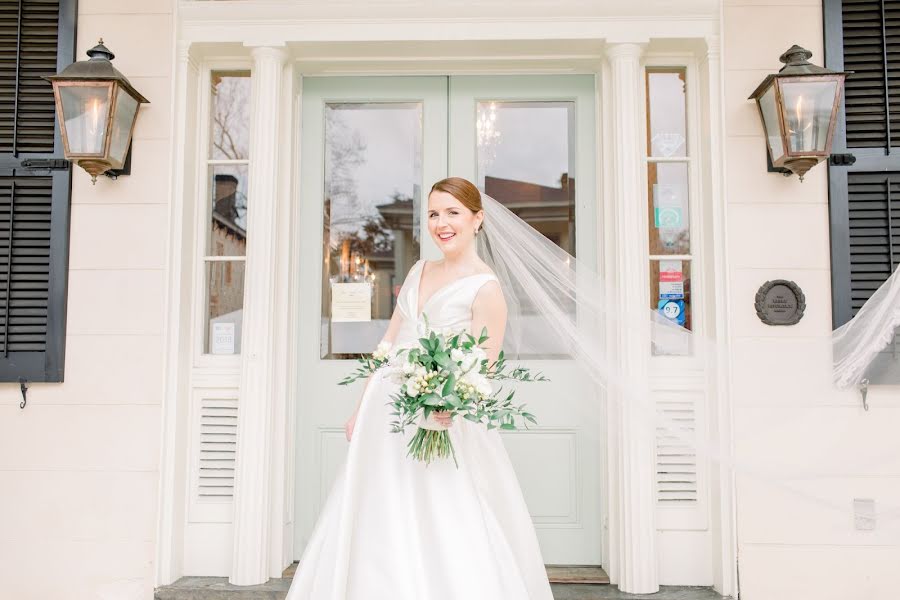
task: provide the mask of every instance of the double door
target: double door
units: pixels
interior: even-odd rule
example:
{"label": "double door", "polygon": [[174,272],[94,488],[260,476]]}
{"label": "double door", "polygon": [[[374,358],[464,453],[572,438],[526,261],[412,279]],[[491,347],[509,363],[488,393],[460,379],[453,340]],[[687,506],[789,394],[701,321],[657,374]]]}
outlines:
{"label": "double door", "polygon": [[[407,272],[419,257],[437,261],[441,255],[426,229],[427,194],[433,183],[449,175],[464,177],[501,202],[565,250],[594,264],[598,261],[595,138],[596,105],[593,75],[551,75],[545,76],[305,77],[302,82],[301,164],[299,181],[300,319],[299,392],[296,399],[295,558],[300,557],[347,450],[343,426],[357,401],[363,385],[339,386],[335,383],[355,368],[355,357],[372,351],[385,332]],[[601,564],[601,479],[606,447],[600,415],[600,392],[565,358],[540,356],[515,361],[545,373],[552,382],[520,386],[517,396],[538,417],[538,427],[500,434],[514,464],[547,564]]]}

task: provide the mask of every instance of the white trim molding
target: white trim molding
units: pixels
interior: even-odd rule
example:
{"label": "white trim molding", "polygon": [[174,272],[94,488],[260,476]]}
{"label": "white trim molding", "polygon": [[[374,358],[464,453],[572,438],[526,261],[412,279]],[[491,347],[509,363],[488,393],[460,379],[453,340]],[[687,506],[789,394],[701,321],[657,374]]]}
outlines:
{"label": "white trim molding", "polygon": [[[641,62],[646,43],[622,42],[607,45],[607,55],[610,68],[612,111],[616,118],[612,119],[614,228],[618,242],[613,262],[616,297],[611,299],[622,318],[614,333],[621,380],[609,388],[610,464],[611,481],[610,498],[610,575],[621,591],[628,593],[656,593],[659,589],[659,569],[656,545],[657,532],[654,476],[655,462],[653,421],[635,399],[649,399],[649,327],[645,335],[639,335],[620,323],[640,323],[647,296],[647,250],[639,251],[629,240],[646,239],[646,205],[643,201],[644,169],[642,110],[636,110],[642,103],[643,68]],[[632,318],[625,314],[642,311]],[[628,394],[622,383],[628,382]]]}
{"label": "white trim molding", "polygon": [[[611,302],[625,310],[645,311],[649,304],[649,277],[644,68],[653,64],[689,65],[700,77],[690,77],[691,135],[701,137],[690,157],[692,192],[700,206],[691,205],[692,241],[706,232],[705,243],[693,251],[693,259],[704,259],[697,298],[706,332],[715,332],[718,344],[727,344],[727,285],[724,241],[722,82],[715,10],[671,22],[661,19],[593,19],[570,22],[482,18],[477,24],[457,22],[434,33],[414,19],[312,19],[294,31],[286,20],[265,16],[283,11],[285,3],[187,3],[181,16],[173,94],[173,175],[168,266],[166,393],[164,402],[157,585],[170,583],[182,575],[228,575],[234,585],[259,584],[276,575],[292,560],[293,520],[294,473],[295,415],[298,401],[298,265],[303,258],[294,236],[300,214],[301,72],[305,75],[448,73],[591,73],[597,75],[597,162],[603,176],[598,178],[604,275],[618,292]],[[655,406],[627,401],[651,396],[657,364],[650,355],[649,341],[621,328],[609,331],[628,389],[613,381],[604,397],[608,433],[605,482],[603,564],[624,593],[652,593],[672,581],[673,547],[689,536],[705,549],[712,543],[712,574],[707,557],[685,584],[714,585],[721,593],[735,595],[736,579],[733,482],[728,468],[710,463],[704,519],[673,525],[660,512],[656,496]],[[208,134],[209,72],[223,68],[252,69],[247,263],[242,354],[228,357],[202,355],[203,279],[198,267],[208,224],[204,140]],[[201,387],[240,398],[233,517],[229,519],[224,506],[204,504],[202,514],[190,520],[190,400]],[[728,397],[729,353],[721,352],[715,363],[696,364],[665,389],[702,389],[704,373],[710,375],[707,422],[721,448],[730,448],[732,427]],[[668,31],[668,37],[654,38],[653,31]]]}
{"label": "white trim molding", "polygon": [[159,509],[157,532],[157,558],[155,582],[158,586],[173,583],[181,575],[183,564],[186,484],[188,477],[185,464],[188,424],[188,408],[185,399],[189,396],[188,373],[190,369],[190,342],[182,333],[190,328],[191,304],[189,299],[192,271],[189,262],[192,258],[190,233],[194,215],[192,164],[196,141],[189,131],[189,127],[196,119],[196,104],[190,101],[196,97],[198,88],[198,68],[190,54],[191,43],[180,40],[176,46],[172,95],[171,164],[172,175],[168,221],[166,313],[165,331],[164,392],[161,422]]}
{"label": "white trim molding", "polygon": [[270,527],[270,493],[271,489],[273,416],[275,405],[275,290],[277,251],[275,231],[279,230],[277,216],[281,104],[281,92],[288,53],[284,48],[269,46],[253,47],[250,140],[249,197],[253,201],[248,211],[248,229],[259,233],[248,237],[245,287],[238,422],[237,457],[235,477],[232,566],[229,582],[236,585],[264,584],[269,577]]}
{"label": "white trim molding", "polygon": [[725,127],[722,47],[719,36],[712,35],[705,38],[706,48],[703,72],[706,76],[706,115],[709,131],[704,137],[708,154],[708,195],[706,206],[713,224],[710,258],[715,285],[706,287],[714,295],[716,343],[715,362],[711,362],[708,367],[715,377],[710,389],[715,389],[715,402],[709,402],[708,420],[713,423],[711,445],[720,449],[719,460],[710,465],[711,485],[715,491],[710,509],[712,521],[714,589],[725,596],[738,597],[736,502],[732,447],[733,415],[731,404],[731,363],[732,357],[729,306],[730,281],[728,272],[727,207],[725,196],[725,162],[723,146]]}

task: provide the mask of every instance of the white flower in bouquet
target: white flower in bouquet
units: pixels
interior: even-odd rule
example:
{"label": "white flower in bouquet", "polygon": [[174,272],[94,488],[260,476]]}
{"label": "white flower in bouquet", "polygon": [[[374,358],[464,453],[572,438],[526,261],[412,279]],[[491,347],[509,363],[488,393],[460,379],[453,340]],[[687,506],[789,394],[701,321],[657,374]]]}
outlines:
{"label": "white flower in bouquet", "polygon": [[382,360],[388,357],[393,343],[386,341],[381,341],[378,345],[372,355],[374,359]]}
{"label": "white flower in bouquet", "polygon": [[512,402],[515,392],[511,390],[503,397],[493,389],[492,380],[549,381],[542,375],[533,376],[528,368],[517,367],[507,374],[502,350],[493,364],[489,364],[487,353],[481,345],[488,339],[486,327],[477,339],[466,331],[449,328],[430,328],[426,317],[417,327],[421,336],[417,347],[403,348],[391,353],[391,343],[381,342],[371,356],[358,359],[365,365],[339,383],[344,385],[382,369],[390,380],[397,384],[397,393],[391,395],[395,418],[391,425],[394,432],[403,432],[405,426],[417,426],[416,434],[407,443],[409,456],[428,463],[435,458],[450,457],[456,458],[446,426],[439,429],[431,427],[434,412],[449,413],[451,418],[458,415],[468,421],[483,425],[490,429],[517,429],[516,419],[520,418],[535,423],[534,416],[524,410],[524,404],[516,406]]}
{"label": "white flower in bouquet", "polygon": [[417,365],[414,363],[406,359],[403,359],[401,367],[401,371],[403,374],[408,376],[413,374],[416,370]]}

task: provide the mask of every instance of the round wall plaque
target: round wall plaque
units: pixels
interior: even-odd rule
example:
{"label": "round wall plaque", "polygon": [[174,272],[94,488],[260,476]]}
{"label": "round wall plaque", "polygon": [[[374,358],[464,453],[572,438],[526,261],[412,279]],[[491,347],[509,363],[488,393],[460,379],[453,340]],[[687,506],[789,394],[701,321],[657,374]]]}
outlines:
{"label": "round wall plaque", "polygon": [[757,315],[763,323],[770,325],[793,325],[799,322],[803,315],[806,307],[805,296],[797,284],[792,281],[779,279],[765,282],[759,289],[756,295],[755,304]]}

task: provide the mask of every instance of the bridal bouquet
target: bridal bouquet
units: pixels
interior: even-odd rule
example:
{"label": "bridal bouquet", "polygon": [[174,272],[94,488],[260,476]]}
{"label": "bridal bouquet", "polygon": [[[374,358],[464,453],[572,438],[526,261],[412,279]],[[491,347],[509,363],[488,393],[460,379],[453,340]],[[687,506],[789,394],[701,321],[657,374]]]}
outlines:
{"label": "bridal bouquet", "polygon": [[416,424],[418,428],[408,445],[408,455],[429,464],[433,459],[452,456],[457,467],[456,455],[447,429],[432,425],[429,416],[435,411],[448,411],[453,419],[457,415],[491,429],[516,430],[518,418],[526,428],[525,420],[536,423],[534,416],[524,410],[525,404],[513,405],[514,389],[503,396],[501,387],[495,392],[489,380],[550,381],[539,373],[533,376],[528,368],[516,367],[508,372],[502,349],[496,361],[489,365],[485,351],[480,347],[488,338],[485,327],[477,340],[466,331],[428,330],[426,316],[426,328],[418,347],[402,348],[392,353],[390,343],[381,343],[372,355],[357,359],[364,364],[338,384],[345,385],[381,369],[387,369],[386,376],[400,385],[400,392],[392,396],[395,420],[391,423],[393,432],[403,432],[406,426]]}

